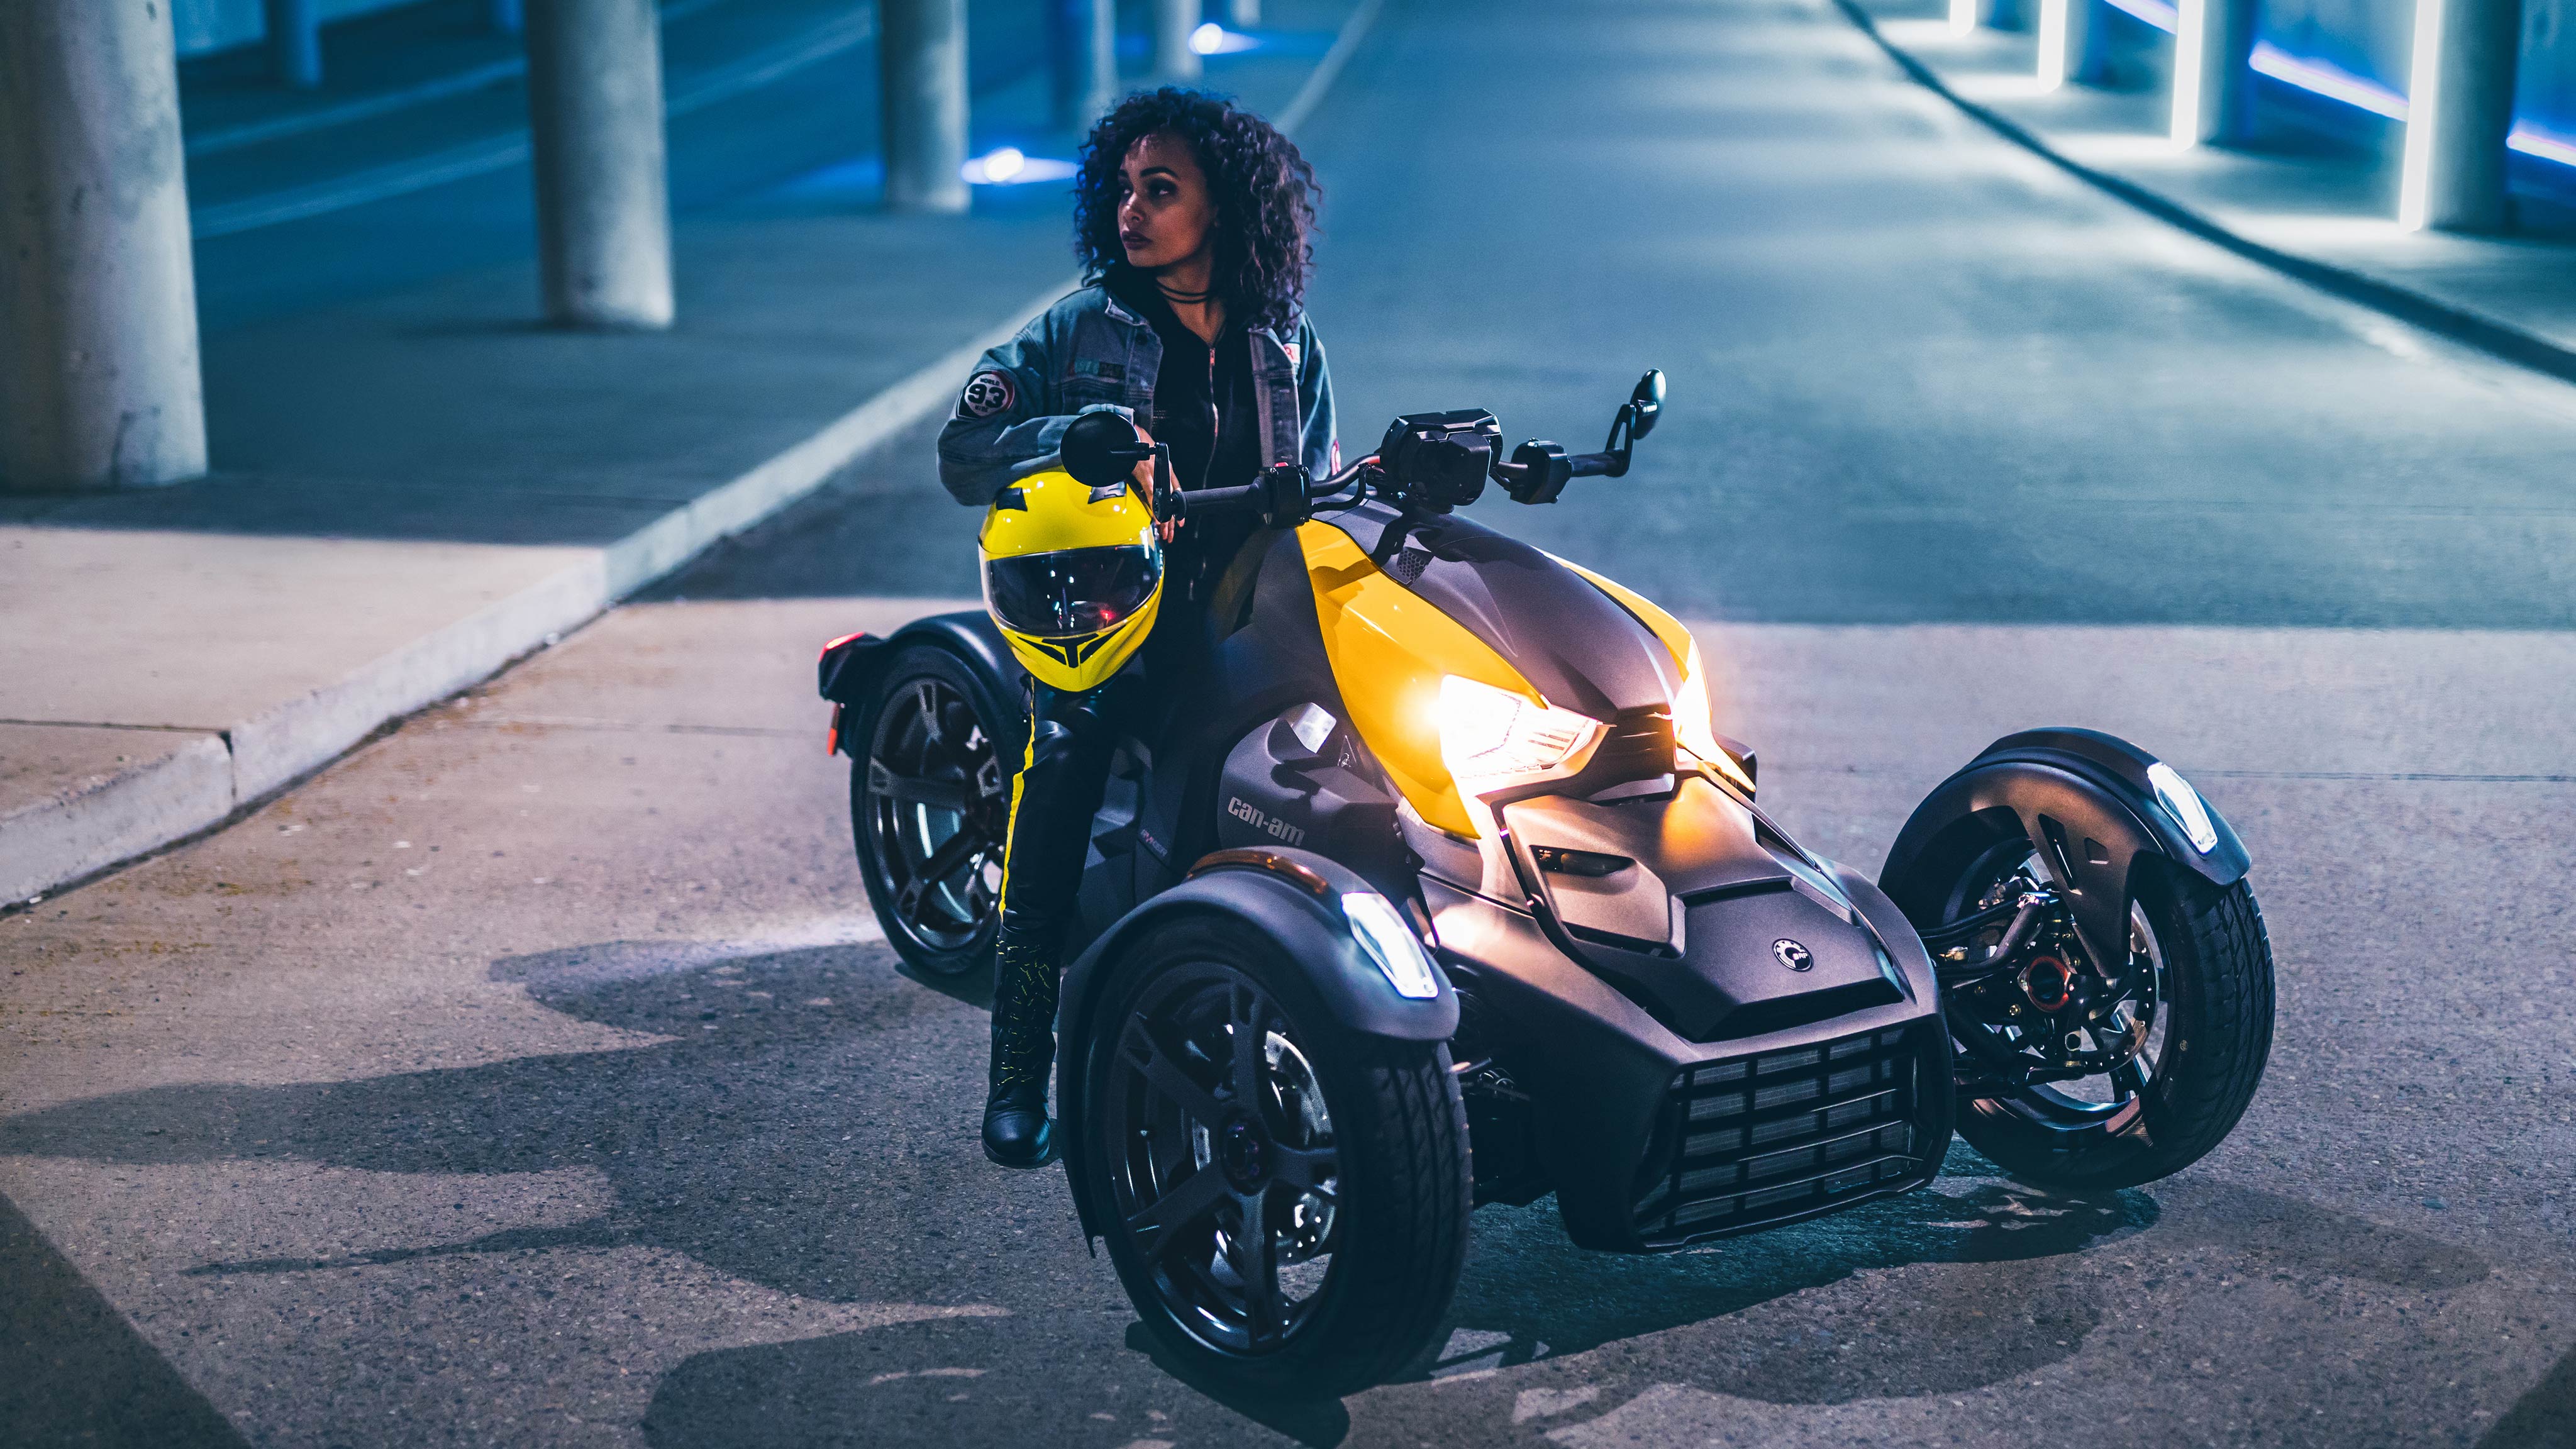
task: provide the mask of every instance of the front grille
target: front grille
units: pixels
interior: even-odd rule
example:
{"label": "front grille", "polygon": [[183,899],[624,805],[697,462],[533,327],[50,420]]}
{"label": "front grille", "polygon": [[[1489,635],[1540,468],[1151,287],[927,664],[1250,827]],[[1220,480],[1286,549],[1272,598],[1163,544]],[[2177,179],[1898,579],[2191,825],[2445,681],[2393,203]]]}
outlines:
{"label": "front grille", "polygon": [[1657,1155],[1641,1173],[1633,1220],[1648,1247],[1760,1227],[1864,1196],[1922,1169],[1913,1153],[1917,1055],[1904,1026],[1683,1070],[1674,1077],[1654,1141]]}

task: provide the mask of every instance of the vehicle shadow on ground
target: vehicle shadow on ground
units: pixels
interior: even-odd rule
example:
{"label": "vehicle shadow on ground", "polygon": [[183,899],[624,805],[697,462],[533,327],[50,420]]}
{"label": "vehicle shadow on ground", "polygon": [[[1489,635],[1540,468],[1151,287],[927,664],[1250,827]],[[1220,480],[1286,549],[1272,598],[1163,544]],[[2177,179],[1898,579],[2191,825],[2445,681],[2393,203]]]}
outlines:
{"label": "vehicle shadow on ground", "polygon": [[[1253,1423],[1305,1444],[1336,1444],[1352,1432],[1344,1404],[1225,1400],[1157,1360],[1105,1265],[1083,1253],[1058,1173],[996,1174],[970,1148],[982,1077],[983,1021],[964,982],[907,982],[880,944],[764,949],[685,943],[612,943],[499,961],[492,971],[555,1012],[659,1038],[646,1045],[327,1083],[171,1086],[107,1096],[0,1120],[0,1152],[147,1166],[290,1158],[373,1172],[466,1175],[595,1170],[611,1190],[606,1211],[573,1225],[510,1229],[458,1242],[357,1242],[341,1256],[205,1262],[181,1270],[201,1277],[293,1273],[425,1257],[637,1244],[677,1251],[748,1282],[821,1301],[998,1305],[1007,1315],[927,1321],[694,1355],[663,1376],[643,1425],[651,1442],[710,1446],[943,1440],[1123,1444],[1139,1438],[1244,1438]],[[1453,1336],[1431,1380],[1388,1386],[1381,1395],[1432,1395],[1474,1442],[1525,1440],[1544,1426],[1513,1423],[1515,1396],[1466,1382],[1485,1369],[1514,1368],[1512,1390],[1620,1376],[1615,1358],[1558,1371],[1549,1360],[1673,1331],[1708,1334],[1705,1348],[1652,1352],[1652,1374],[1746,1397],[1804,1405],[1986,1386],[2068,1357],[2100,1320],[2090,1260],[2152,1230],[2163,1255],[2202,1239],[2255,1258],[2287,1256],[2401,1286],[2451,1286],[2484,1277],[2485,1265],[2460,1251],[2283,1198],[2191,1181],[2101,1195],[2045,1194],[2008,1183],[1963,1148],[1938,1188],[1676,1257],[1636,1258],[1582,1252],[1565,1241],[1550,1204],[1479,1212]]]}
{"label": "vehicle shadow on ground", "polygon": [[[2108,1249],[2153,1262],[2211,1247],[2271,1267],[2299,1265],[2416,1290],[2463,1287],[2487,1277],[2488,1265],[2473,1253],[2317,1206],[2240,1186],[2187,1182],[2099,1193],[2049,1191],[2014,1182],[1964,1143],[1956,1144],[1934,1188],[1869,1204],[1823,1219],[1657,1259],[1586,1253],[1567,1242],[1547,1207],[1484,1211],[1456,1317],[1460,1329],[1431,1377],[1531,1362],[1685,1326],[1728,1319],[1734,1332],[1723,1353],[1701,1357],[1693,1383],[1711,1391],[1793,1405],[1962,1391],[2004,1381],[2068,1358],[2104,1318],[2103,1294],[2074,1275],[2075,1258]],[[1908,1278],[1904,1294],[1878,1296],[1850,1335],[1804,1326],[1784,1335],[1769,1328],[1768,1304],[1865,1275],[1929,1264],[1955,1264],[1966,1271]],[[1854,1352],[1858,1335],[1906,1345],[1903,1354]],[[2151,1242],[2121,1244],[2154,1228]]]}
{"label": "vehicle shadow on ground", "polygon": [[2571,1352],[2537,1385],[2525,1394],[2477,1444],[2476,1449],[2576,1449],[2576,1352]]}
{"label": "vehicle shadow on ground", "polygon": [[[613,1206],[590,1222],[446,1244],[401,1244],[352,1254],[350,1262],[516,1249],[552,1242],[667,1246],[753,1282],[822,1300],[848,1300],[858,1236],[850,1219],[932,1225],[896,1252],[873,1234],[864,1249],[879,1265],[908,1267],[915,1299],[965,1301],[990,1285],[962,1278],[943,1242],[942,1194],[992,1184],[990,1171],[963,1151],[981,1081],[981,1019],[897,977],[883,948],[872,944],[744,953],[689,943],[613,943],[497,962],[493,975],[523,984],[538,1003],[582,1020],[664,1038],[655,1044],[324,1083],[170,1086],[92,1099],[0,1120],[0,1152],[149,1165],[283,1157],[375,1172],[478,1175],[596,1169],[613,1189]],[[323,1262],[287,1260],[201,1264],[198,1273],[301,1271]],[[899,1130],[954,1120],[958,1135]]]}
{"label": "vehicle shadow on ground", "polygon": [[973,1150],[984,1077],[984,1015],[950,998],[980,999],[974,983],[906,980],[882,944],[761,950],[710,944],[616,942],[500,961],[491,969],[545,1006],[578,1019],[662,1038],[649,1044],[335,1082],[178,1085],[110,1095],[0,1119],[0,1153],[154,1167],[290,1160],[377,1173],[472,1176],[595,1170],[609,1189],[605,1211],[573,1224],[515,1227],[452,1241],[371,1241],[363,1217],[333,1224],[350,1248],[328,1257],[243,1256],[176,1265],[206,1281],[489,1255],[502,1275],[513,1253],[636,1246],[673,1250],[748,1283],[822,1302],[992,1305],[1004,1314],[895,1324],[776,1345],[695,1353],[663,1376],[642,1425],[651,1443],[693,1446],[932,1442],[1122,1445],[1144,1437],[1240,1438],[1244,1420],[1163,1375],[1121,1341],[1134,1316],[1107,1270],[1082,1250],[1060,1172],[1001,1173]]}

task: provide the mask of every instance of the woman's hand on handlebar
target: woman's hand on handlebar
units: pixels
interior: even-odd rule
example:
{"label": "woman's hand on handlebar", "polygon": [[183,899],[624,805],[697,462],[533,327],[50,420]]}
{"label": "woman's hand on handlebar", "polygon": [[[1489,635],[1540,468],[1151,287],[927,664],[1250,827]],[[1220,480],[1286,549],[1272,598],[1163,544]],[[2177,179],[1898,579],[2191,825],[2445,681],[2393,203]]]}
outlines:
{"label": "woman's hand on handlebar", "polygon": [[[1150,455],[1134,464],[1131,475],[1139,495],[1148,500],[1150,505],[1155,498],[1155,461]],[[1183,522],[1178,516],[1162,518],[1157,524],[1158,538],[1165,543],[1171,542]],[[1139,442],[1151,448],[1155,441],[1145,427],[1130,421]]]}
{"label": "woman's hand on handlebar", "polygon": [[[1150,455],[1136,462],[1130,472],[1139,492],[1150,499],[1154,483],[1154,461]],[[1155,441],[1144,427],[1131,421],[1137,440],[1150,449]]]}

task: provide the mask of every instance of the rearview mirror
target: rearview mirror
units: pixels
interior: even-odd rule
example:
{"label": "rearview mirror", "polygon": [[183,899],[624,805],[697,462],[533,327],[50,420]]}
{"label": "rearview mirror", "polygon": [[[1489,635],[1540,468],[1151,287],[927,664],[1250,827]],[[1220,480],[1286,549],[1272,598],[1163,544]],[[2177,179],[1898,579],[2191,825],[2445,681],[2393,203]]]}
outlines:
{"label": "rearview mirror", "polygon": [[1665,378],[1660,369],[1649,369],[1643,375],[1632,394],[1629,404],[1630,416],[1629,437],[1631,441],[1643,438],[1652,430],[1658,418],[1665,394]]}
{"label": "rearview mirror", "polygon": [[1134,426],[1121,414],[1104,410],[1082,414],[1066,427],[1059,444],[1059,458],[1063,467],[1076,481],[1094,489],[1122,486],[1129,481],[1134,463],[1153,457],[1152,448],[1138,440]]}

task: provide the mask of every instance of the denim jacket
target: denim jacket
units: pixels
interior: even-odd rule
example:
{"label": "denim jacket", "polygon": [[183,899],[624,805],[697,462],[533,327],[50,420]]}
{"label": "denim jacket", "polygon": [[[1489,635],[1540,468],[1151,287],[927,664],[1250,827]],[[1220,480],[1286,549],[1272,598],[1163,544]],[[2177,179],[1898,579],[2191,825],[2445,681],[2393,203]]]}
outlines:
{"label": "denim jacket", "polygon": [[[937,440],[941,482],[961,504],[982,508],[1014,480],[1053,464],[1062,432],[1077,414],[1103,409],[1149,416],[1163,348],[1152,326],[1095,284],[1067,295],[1008,342],[983,354]],[[1335,470],[1338,459],[1334,409],[1324,351],[1308,319],[1300,317],[1289,340],[1266,328],[1248,330],[1264,467],[1301,461],[1317,479]]]}

